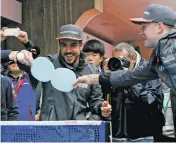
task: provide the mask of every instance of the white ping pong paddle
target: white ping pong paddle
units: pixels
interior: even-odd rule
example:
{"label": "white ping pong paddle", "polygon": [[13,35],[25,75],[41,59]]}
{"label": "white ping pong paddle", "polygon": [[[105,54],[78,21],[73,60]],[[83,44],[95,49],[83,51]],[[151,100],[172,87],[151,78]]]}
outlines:
{"label": "white ping pong paddle", "polygon": [[76,75],[75,74],[72,70],[65,68],[56,68],[58,69],[54,70],[53,75],[52,73],[51,83],[53,86],[54,87],[59,90],[64,92],[68,92],[72,90],[74,87],[73,88],[73,83],[76,79]]}
{"label": "white ping pong paddle", "polygon": [[39,57],[35,59],[32,64],[31,68],[31,72],[34,77],[38,80],[43,82],[47,82],[51,80],[52,74],[54,71],[55,70],[53,64],[49,61],[50,60],[44,57]]}
{"label": "white ping pong paddle", "polygon": [[[74,88],[73,84],[76,79],[76,77],[75,73],[71,70],[67,68],[60,68],[54,69],[54,67],[52,63],[46,58],[42,57],[39,57],[35,59],[32,64],[31,71],[32,75],[38,80],[44,82],[52,81],[51,82],[52,86],[58,90],[64,92],[70,92]],[[89,86],[86,84],[85,83],[84,88],[86,88]]]}

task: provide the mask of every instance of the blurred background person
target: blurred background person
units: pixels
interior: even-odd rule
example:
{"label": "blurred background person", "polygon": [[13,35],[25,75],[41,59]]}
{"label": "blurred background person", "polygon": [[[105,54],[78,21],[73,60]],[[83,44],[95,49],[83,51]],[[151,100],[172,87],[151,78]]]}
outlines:
{"label": "blurred background person", "polygon": [[[17,64],[16,58],[18,51],[5,50],[1,50],[1,65],[3,68],[3,74],[9,77],[11,80],[14,98],[15,99],[15,103],[18,108],[19,116],[18,115],[18,120],[33,120],[35,119],[36,105],[36,96],[34,92],[36,82],[32,87],[30,80],[31,79],[32,81],[36,81],[32,76],[28,77],[30,76],[25,72],[20,69],[19,68]],[[21,41],[24,45],[24,46],[26,50],[34,52],[34,58],[37,53],[37,56],[40,52],[38,54],[39,48],[38,48],[36,52],[36,46],[34,46],[32,42],[28,40],[28,36],[26,32],[20,30],[19,34],[16,38]],[[4,36],[4,30],[8,28],[4,26],[0,32],[1,36],[1,41],[5,40],[8,37]]]}
{"label": "blurred background person", "polygon": [[1,75],[1,121],[17,121],[18,119],[18,108],[15,103],[13,90],[12,89],[12,85],[11,81],[8,77]]}
{"label": "blurred background person", "polygon": [[13,61],[10,61],[4,64],[5,69],[7,69],[6,75],[10,78],[12,82],[12,86],[14,93],[14,98],[18,107],[18,109],[19,115],[18,120],[23,121],[21,120],[26,120],[30,121],[36,119],[34,118],[36,110],[36,96],[34,90],[30,81],[29,75],[25,72],[19,69],[18,65]]}
{"label": "blurred background person", "polygon": [[[84,44],[82,52],[83,51],[86,55],[89,63],[97,67],[99,73],[103,72],[103,66],[102,66],[104,58],[105,50],[104,44],[101,42],[95,39],[92,39],[88,41]],[[108,101],[109,103],[109,96],[102,88],[103,95],[103,99]]]}
{"label": "blurred background person", "polygon": [[[151,142],[161,136],[162,132],[162,128],[164,124],[164,117],[161,110],[162,108],[162,104],[163,96],[161,82],[160,80],[154,80],[152,81],[144,82],[128,87],[117,88],[113,89],[113,93],[111,94],[112,112],[112,117],[114,141],[122,141],[125,137],[127,141],[132,141]],[[116,45],[112,53],[112,58],[110,59],[108,64],[109,70],[113,71],[123,69],[131,69],[142,65],[146,62],[134,48],[134,47],[129,44],[125,43],[121,43]]]}
{"label": "blurred background person", "polygon": [[83,51],[86,55],[88,59],[88,62],[94,65],[98,68],[99,72],[103,71],[102,70],[101,66],[100,65],[103,60],[105,52],[105,48],[103,43],[95,39],[92,39],[88,41],[84,44],[83,49]]}

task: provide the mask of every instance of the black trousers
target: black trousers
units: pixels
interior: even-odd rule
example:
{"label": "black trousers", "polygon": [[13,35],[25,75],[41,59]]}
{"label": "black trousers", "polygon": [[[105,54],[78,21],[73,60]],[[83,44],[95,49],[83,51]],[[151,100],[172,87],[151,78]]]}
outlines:
{"label": "black trousers", "polygon": [[154,142],[176,142],[176,138],[173,138],[162,135],[158,136],[155,136],[154,138]]}

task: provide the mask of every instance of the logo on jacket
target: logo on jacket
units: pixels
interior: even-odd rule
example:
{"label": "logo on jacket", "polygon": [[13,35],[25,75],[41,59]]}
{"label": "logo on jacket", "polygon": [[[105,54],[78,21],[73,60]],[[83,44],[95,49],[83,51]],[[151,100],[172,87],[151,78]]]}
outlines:
{"label": "logo on jacket", "polygon": [[160,73],[161,72],[165,71],[165,68],[161,65],[159,68]]}

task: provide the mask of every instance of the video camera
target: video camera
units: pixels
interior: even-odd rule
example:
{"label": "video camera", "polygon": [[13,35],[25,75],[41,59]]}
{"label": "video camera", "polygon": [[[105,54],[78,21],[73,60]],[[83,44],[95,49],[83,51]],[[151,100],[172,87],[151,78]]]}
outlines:
{"label": "video camera", "polygon": [[118,58],[113,57],[112,59],[111,57],[108,63],[108,66],[109,70],[114,71],[119,70],[123,68],[129,68],[130,66],[130,61],[127,59],[122,57],[118,57]]}

